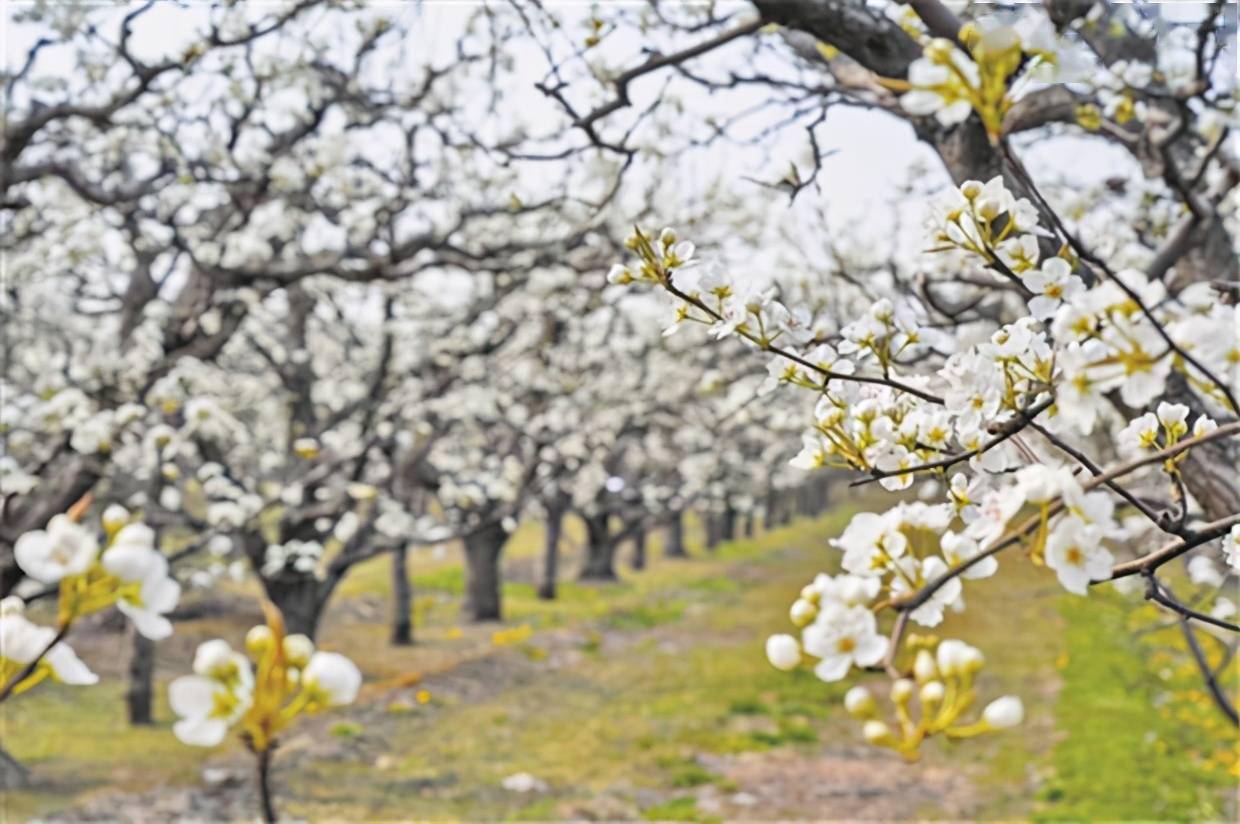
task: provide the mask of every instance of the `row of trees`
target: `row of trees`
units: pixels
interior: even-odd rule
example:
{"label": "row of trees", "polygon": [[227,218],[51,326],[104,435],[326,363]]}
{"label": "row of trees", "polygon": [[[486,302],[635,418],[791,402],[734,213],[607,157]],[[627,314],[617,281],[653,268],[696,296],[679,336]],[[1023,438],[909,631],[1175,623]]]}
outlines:
{"label": "row of trees", "polygon": [[[501,554],[519,519],[539,518],[548,526],[540,595],[555,598],[563,520],[573,512],[587,524],[582,579],[614,580],[619,545],[634,542],[634,566],[642,566],[648,530],[668,529],[667,554],[684,555],[684,513],[704,512],[711,545],[778,513],[804,474],[787,465],[795,449],[771,433],[796,433],[795,406],[753,401],[766,374],[746,358],[722,367],[685,339],[663,337],[650,319],[657,306],[604,281],[627,227],[615,203],[683,203],[682,224],[705,231],[723,196],[685,198],[674,175],[623,177],[607,159],[556,162],[518,147],[537,119],[521,114],[529,96],[511,83],[523,20],[482,9],[454,20],[453,48],[413,54],[424,21],[419,10],[304,2],[203,8],[171,14],[159,4],[94,9],[56,4],[27,8],[15,22],[31,42],[7,81],[10,104],[3,155],[6,275],[3,303],[3,482],[0,486],[0,594],[38,601],[57,590],[24,576],[13,547],[91,493],[89,519],[120,503],[153,529],[182,583],[203,590],[224,575],[251,575],[281,612],[288,631],[313,637],[340,581],[363,560],[390,554],[394,585],[394,642],[413,640],[408,561],[413,548],[459,540],[464,547],[469,618],[501,618]],[[154,642],[136,633],[129,715],[149,721]],[[499,131],[483,112],[501,113]]]}

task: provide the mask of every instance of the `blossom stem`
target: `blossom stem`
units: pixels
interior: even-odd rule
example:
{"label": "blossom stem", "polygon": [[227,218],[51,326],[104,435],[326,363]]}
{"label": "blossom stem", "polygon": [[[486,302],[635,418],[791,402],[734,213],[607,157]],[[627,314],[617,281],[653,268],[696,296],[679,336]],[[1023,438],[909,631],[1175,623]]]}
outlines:
{"label": "blossom stem", "polygon": [[277,820],[270,783],[270,765],[273,747],[269,746],[255,752],[257,773],[257,781],[261,813],[265,824],[274,824]]}

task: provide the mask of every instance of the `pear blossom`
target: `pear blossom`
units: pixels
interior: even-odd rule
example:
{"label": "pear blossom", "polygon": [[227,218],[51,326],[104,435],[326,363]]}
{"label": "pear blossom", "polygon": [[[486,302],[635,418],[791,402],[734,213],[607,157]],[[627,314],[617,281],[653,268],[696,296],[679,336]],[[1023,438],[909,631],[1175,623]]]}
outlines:
{"label": "pear blossom", "polygon": [[24,573],[34,579],[46,584],[55,584],[65,577],[84,573],[96,559],[99,546],[94,534],[65,515],[56,515],[51,518],[46,529],[27,532],[19,537],[14,546],[14,557]]}
{"label": "pear blossom", "polygon": [[[919,562],[910,557],[902,559],[898,564],[898,573],[893,577],[891,585],[893,593],[899,594],[909,593],[932,581],[937,580],[948,572],[948,566],[941,557],[931,556]],[[942,623],[944,610],[948,607],[954,607],[959,604],[963,589],[959,577],[953,577],[948,579],[921,605],[909,613],[911,619],[922,626],[933,627]]]}
{"label": "pear blossom", "polygon": [[216,639],[201,643],[194,655],[193,674],[177,678],[169,685],[169,700],[174,713],[181,717],[173,726],[174,734],[185,744],[209,747],[218,745],[226,735],[229,727],[245,713],[252,701],[254,678],[249,662],[243,654],[236,652],[223,640]]}
{"label": "pear blossom", "polygon": [[[981,549],[976,540],[966,535],[949,531],[943,534],[940,545],[944,559],[950,568],[954,568],[972,559],[980,553]],[[962,577],[969,579],[979,579],[989,577],[998,570],[998,560],[991,556],[975,562],[961,573]]]}
{"label": "pear blossom", "polygon": [[318,651],[312,655],[301,676],[304,688],[310,691],[317,701],[326,706],[340,706],[350,704],[356,699],[362,679],[361,673],[353,662],[338,653]]}
{"label": "pear blossom", "polygon": [[1040,319],[1047,319],[1052,317],[1061,304],[1074,298],[1084,291],[1084,285],[1071,272],[1071,266],[1064,258],[1054,257],[1046,260],[1039,269],[1024,273],[1021,277],[1022,282],[1035,295],[1028,301],[1029,309],[1033,316]]}
{"label": "pear blossom", "polygon": [[1102,544],[1102,531],[1096,526],[1087,524],[1075,517],[1068,517],[1060,520],[1049,534],[1045,553],[1047,566],[1055,571],[1061,584],[1070,592],[1080,595],[1087,593],[1090,582],[1104,580],[1110,576],[1114,556]]}
{"label": "pear blossom", "polygon": [[876,665],[887,652],[888,639],[878,633],[874,613],[863,607],[847,607],[836,605],[829,605],[819,613],[819,617],[802,631],[802,642],[805,652],[820,659],[813,672],[823,681],[837,681],[843,678],[854,665],[863,667]]}
{"label": "pear blossom", "polygon": [[1235,574],[1240,574],[1240,524],[1232,527],[1227,535],[1223,538],[1223,555],[1231,571]]}
{"label": "pear blossom", "polygon": [[[62,641],[53,643],[57,633],[52,629],[34,624],[24,616],[24,605],[20,598],[10,596],[0,601],[0,670],[14,672],[8,677],[16,677],[17,671],[38,660],[40,666],[46,666],[53,680],[72,686],[92,685],[98,682],[98,678],[78,657],[71,647]],[[4,666],[7,661],[11,666]]]}

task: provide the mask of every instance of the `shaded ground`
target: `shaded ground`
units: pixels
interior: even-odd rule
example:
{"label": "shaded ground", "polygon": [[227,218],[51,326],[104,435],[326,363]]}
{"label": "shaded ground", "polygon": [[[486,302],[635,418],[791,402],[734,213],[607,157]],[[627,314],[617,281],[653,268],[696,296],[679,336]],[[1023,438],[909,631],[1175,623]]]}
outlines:
{"label": "shaded ground", "polygon": [[[657,561],[652,569],[609,586],[565,585],[560,602],[537,602],[529,582],[507,585],[506,625],[458,626],[461,575],[450,558],[419,563],[419,646],[395,651],[386,645],[386,566],[374,565],[349,582],[324,631],[323,646],[348,651],[363,668],[368,681],[359,706],[320,717],[290,733],[277,756],[276,781],[283,812],[311,819],[724,819],[903,820],[918,818],[1222,818],[1235,754],[1226,730],[1210,728],[1188,684],[1177,690],[1150,670],[1142,648],[1116,649],[1110,638],[1137,613],[1115,599],[1066,600],[1051,578],[1012,558],[999,577],[967,587],[970,611],[950,618],[942,634],[963,636],[986,650],[990,662],[979,686],[984,696],[1014,691],[1024,697],[1030,718],[1018,732],[928,749],[914,765],[860,743],[856,726],[838,707],[844,686],[821,684],[808,673],[780,674],[765,664],[761,648],[767,633],[786,629],[785,608],[801,585],[835,557],[824,541],[847,517],[843,515],[804,523],[688,561]],[[123,722],[117,673],[124,660],[124,641],[100,630],[85,653],[110,683],[84,692],[53,689],[17,700],[0,733],[42,783],[5,801],[14,820],[54,812],[56,820],[240,820],[254,815],[249,757],[236,745],[205,752],[183,747],[171,735],[166,707],[154,729],[130,731]],[[183,673],[197,640],[211,632],[239,638],[246,622],[225,614],[190,622],[161,654],[163,676]],[[528,579],[538,535],[526,532],[513,548],[512,571]],[[1148,691],[1184,697],[1166,719],[1150,708]],[[525,771],[537,780],[527,793],[502,788],[504,778]],[[1169,788],[1151,794],[1129,784]]]}

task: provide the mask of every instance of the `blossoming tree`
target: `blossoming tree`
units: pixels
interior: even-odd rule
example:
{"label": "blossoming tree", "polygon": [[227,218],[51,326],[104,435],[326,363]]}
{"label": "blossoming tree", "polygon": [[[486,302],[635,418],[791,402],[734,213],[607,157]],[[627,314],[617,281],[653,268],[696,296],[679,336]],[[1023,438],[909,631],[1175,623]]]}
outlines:
{"label": "blossoming tree", "polygon": [[[1002,10],[970,9],[963,18],[936,0],[902,4],[754,3],[755,16],[707,20],[716,35],[648,59],[611,80],[611,102],[583,113],[562,89],[556,94],[588,141],[600,150],[623,151],[626,144],[607,135],[608,120],[631,104],[630,85],[642,77],[757,37],[750,49],[762,55],[780,38],[799,78],[790,87],[820,96],[822,113],[837,105],[867,106],[907,120],[939,156],[955,184],[930,206],[916,278],[895,268],[868,284],[841,283],[836,316],[802,330],[797,306],[758,278],[729,269],[725,259],[701,261],[675,233],[633,232],[630,257],[613,271],[614,282],[648,285],[667,296],[681,325],[700,326],[718,337],[738,337],[772,360],[772,375],[816,399],[796,465],[847,467],[893,491],[919,484],[928,502],[902,502],[884,513],[859,514],[837,541],[843,573],[818,577],[791,608],[801,638],[776,636],[767,651],[776,667],[791,668],[807,655],[824,681],[843,679],[856,666],[890,674],[896,722],[882,721],[870,697],[850,693],[849,710],[865,721],[866,738],[912,756],[929,734],[968,735],[1020,721],[1019,701],[999,698],[976,723],[962,721],[982,657],[968,645],[908,634],[909,624],[936,627],[947,609],[962,609],[965,582],[994,574],[1000,559],[1022,548],[1026,564],[1049,569],[1067,591],[1083,596],[1101,582],[1140,580],[1146,597],[1179,618],[1191,654],[1220,710],[1236,723],[1234,699],[1219,682],[1197,636],[1204,628],[1235,647],[1234,605],[1219,591],[1178,596],[1165,573],[1185,554],[1236,573],[1240,496],[1234,468],[1240,441],[1240,311],[1236,305],[1234,116],[1236,87],[1220,59],[1235,21],[1216,3],[1189,25],[1155,27],[1138,9],[1085,2]],[[1053,162],[1026,159],[1047,136],[1109,145],[1129,153],[1142,182],[1096,181],[1082,197],[1055,185]],[[761,62],[753,73],[731,72],[731,83],[775,83]],[[782,182],[795,198],[822,159],[815,150],[812,169]],[[816,151],[813,105],[788,118],[803,121]],[[687,80],[714,89],[726,82],[686,68]],[[914,682],[920,686],[919,715],[913,710]],[[793,104],[777,92],[769,105]]]}

